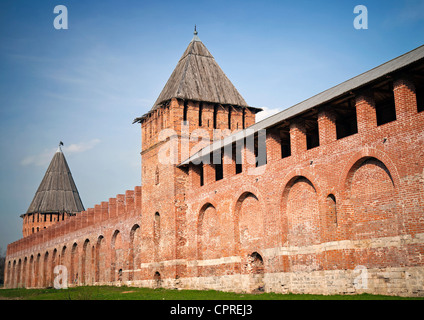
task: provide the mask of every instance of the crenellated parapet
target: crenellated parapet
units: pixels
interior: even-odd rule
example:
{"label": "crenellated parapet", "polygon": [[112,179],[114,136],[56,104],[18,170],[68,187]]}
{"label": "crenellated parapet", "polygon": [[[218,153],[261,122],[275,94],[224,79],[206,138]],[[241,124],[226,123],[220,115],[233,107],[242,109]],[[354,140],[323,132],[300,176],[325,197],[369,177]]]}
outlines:
{"label": "crenellated parapet", "polygon": [[66,219],[58,222],[50,227],[9,244],[7,248],[7,254],[8,258],[18,255],[20,252],[30,250],[36,246],[39,246],[47,242],[53,241],[70,233],[77,232],[89,227],[118,219],[122,220],[134,216],[141,215],[141,206],[142,186],[137,186],[132,190],[128,190],[123,194],[118,194],[115,198],[111,198],[107,201],[96,205],[93,207],[81,212],[77,215],[70,216]]}

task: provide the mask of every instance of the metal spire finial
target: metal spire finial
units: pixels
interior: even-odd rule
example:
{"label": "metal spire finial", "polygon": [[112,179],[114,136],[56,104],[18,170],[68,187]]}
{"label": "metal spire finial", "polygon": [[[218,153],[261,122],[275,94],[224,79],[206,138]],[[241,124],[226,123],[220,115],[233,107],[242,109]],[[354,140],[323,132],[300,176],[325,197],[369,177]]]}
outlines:
{"label": "metal spire finial", "polygon": [[200,40],[197,35],[198,35],[197,28],[196,24],[194,30],[194,35],[192,41],[200,41]]}
{"label": "metal spire finial", "polygon": [[56,152],[62,152],[61,147],[62,146],[64,145],[62,141],[60,141],[58,148]]}

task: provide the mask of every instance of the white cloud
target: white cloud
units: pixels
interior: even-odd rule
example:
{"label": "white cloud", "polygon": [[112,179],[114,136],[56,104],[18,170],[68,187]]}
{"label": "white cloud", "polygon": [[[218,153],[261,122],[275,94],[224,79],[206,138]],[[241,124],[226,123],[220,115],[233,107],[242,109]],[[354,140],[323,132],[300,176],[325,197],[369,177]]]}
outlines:
{"label": "white cloud", "polygon": [[100,143],[100,139],[93,139],[93,140],[86,142],[85,142],[74,144],[68,145],[70,146],[64,145],[62,148],[63,152],[64,152],[67,154],[71,154],[83,152],[89,150],[93,148],[99,143]]}
{"label": "white cloud", "polygon": [[282,110],[278,108],[274,108],[262,107],[263,111],[259,112],[256,116],[256,122],[258,122],[269,117],[271,117],[270,116],[282,111]]}
{"label": "white cloud", "polygon": [[[20,163],[23,166],[27,166],[31,165],[38,166],[45,166],[49,164],[53,156],[57,149],[58,148],[53,148],[36,155],[31,155],[24,158]],[[62,149],[66,156],[67,155],[84,152],[88,150],[93,149],[99,142],[100,144],[100,139],[93,139],[89,141],[72,144],[68,145],[70,146],[64,145]]]}

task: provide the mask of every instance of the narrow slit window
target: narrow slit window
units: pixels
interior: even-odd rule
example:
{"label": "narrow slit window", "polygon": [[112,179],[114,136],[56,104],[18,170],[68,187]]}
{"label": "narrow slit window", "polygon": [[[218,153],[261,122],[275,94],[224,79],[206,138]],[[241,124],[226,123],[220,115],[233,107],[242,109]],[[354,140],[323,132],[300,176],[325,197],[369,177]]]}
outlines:
{"label": "narrow slit window", "polygon": [[232,117],[231,110],[232,112],[231,107],[232,106],[229,106],[228,115],[228,127],[231,131],[231,115]]}
{"label": "narrow slit window", "polygon": [[156,167],[155,174],[155,185],[158,185],[159,183],[159,169],[160,168]]}
{"label": "narrow slit window", "polygon": [[416,88],[416,92],[417,106],[417,112],[421,112],[424,111],[424,86],[423,86]]}
{"label": "narrow slit window", "polygon": [[159,241],[161,234],[161,218],[159,212],[156,212],[154,218],[154,241],[156,245],[160,242]]}
{"label": "narrow slit window", "polygon": [[203,105],[200,101],[199,108],[199,114],[198,125],[201,126],[202,126],[202,117],[203,109]]}
{"label": "narrow slit window", "polygon": [[188,112],[188,108],[187,101],[184,102],[183,117],[183,121],[186,122],[187,122]]}
{"label": "narrow slit window", "polygon": [[214,106],[213,117],[213,128],[216,129],[217,129],[217,117],[218,109],[218,105],[216,105]]}
{"label": "narrow slit window", "polygon": [[199,166],[199,174],[200,182],[200,186],[203,186],[204,184],[204,166],[202,162]]}

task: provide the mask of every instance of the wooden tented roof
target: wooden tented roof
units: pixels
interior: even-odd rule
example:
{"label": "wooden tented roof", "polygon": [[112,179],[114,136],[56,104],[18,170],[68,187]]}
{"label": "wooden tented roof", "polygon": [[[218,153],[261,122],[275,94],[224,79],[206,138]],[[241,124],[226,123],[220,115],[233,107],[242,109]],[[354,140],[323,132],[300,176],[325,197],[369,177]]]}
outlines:
{"label": "wooden tented roof", "polygon": [[28,214],[33,213],[75,213],[84,211],[84,207],[81,200],[66,160],[62,151],[59,147],[53,158],[37,191],[26,213]]}
{"label": "wooden tented roof", "polygon": [[200,40],[195,31],[195,35],[183,54],[151,110],[143,116],[134,120],[134,122],[140,122],[153,111],[166,102],[174,98],[186,100],[198,101],[244,107],[248,107],[255,113],[261,111],[261,109],[249,107],[246,102],[222,70],[206,47]]}

